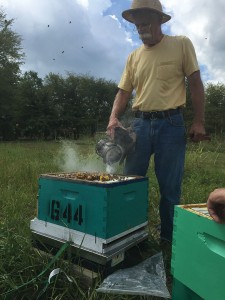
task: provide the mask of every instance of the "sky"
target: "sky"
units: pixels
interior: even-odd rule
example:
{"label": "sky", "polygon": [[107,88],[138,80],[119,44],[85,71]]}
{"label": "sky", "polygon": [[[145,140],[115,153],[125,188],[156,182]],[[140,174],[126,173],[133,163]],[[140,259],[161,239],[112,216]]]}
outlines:
{"label": "sky", "polygon": [[[25,63],[21,66],[22,71],[34,71],[38,73],[39,77],[43,78],[51,72],[65,76],[68,72],[81,75],[88,75],[113,81],[117,83],[119,80],[129,53],[141,45],[133,25],[124,20],[121,16],[122,11],[130,8],[131,0],[0,0],[0,7],[6,15],[6,19],[14,19],[12,29],[22,37],[22,47],[25,54]],[[163,11],[173,16],[171,20],[163,25],[163,33],[171,35],[184,35],[189,37],[194,45],[201,70],[202,82],[225,83],[225,29],[224,22],[225,0],[220,0],[162,0]]]}

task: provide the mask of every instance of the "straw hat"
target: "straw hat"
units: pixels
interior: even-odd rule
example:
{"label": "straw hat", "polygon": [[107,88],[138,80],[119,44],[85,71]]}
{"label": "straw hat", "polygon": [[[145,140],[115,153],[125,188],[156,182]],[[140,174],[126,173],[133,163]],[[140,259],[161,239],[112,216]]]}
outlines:
{"label": "straw hat", "polygon": [[162,17],[162,23],[164,23],[170,20],[171,18],[172,17],[166,14],[162,11],[162,6],[159,0],[133,0],[131,5],[131,9],[126,10],[122,12],[122,17],[128,21],[132,23],[134,23],[134,13],[138,11],[144,10],[147,11],[147,10],[159,13]]}

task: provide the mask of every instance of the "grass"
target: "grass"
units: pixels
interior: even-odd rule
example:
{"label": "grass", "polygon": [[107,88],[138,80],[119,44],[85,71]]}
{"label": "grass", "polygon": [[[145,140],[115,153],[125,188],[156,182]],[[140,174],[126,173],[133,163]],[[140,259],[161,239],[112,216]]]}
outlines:
{"label": "grass", "polygon": [[[132,299],[159,299],[154,297],[111,295],[97,294],[94,288],[87,289],[83,287],[78,277],[73,274],[70,263],[65,266],[62,259],[58,259],[50,269],[44,274],[28,285],[24,285],[38,276],[46,267],[49,262],[48,257],[43,255],[36,249],[32,247],[29,225],[30,220],[36,215],[36,210],[39,175],[45,173],[76,170],[105,171],[105,166],[95,153],[94,146],[96,141],[83,138],[75,143],[71,142],[30,142],[0,143],[0,253],[0,299],[37,299],[46,284],[50,270],[63,266],[64,271],[73,279],[71,284],[64,275],[60,274],[54,279],[40,299],[68,300],[73,299],[83,300]],[[224,186],[225,178],[225,155],[223,151],[225,145],[225,141],[213,138],[211,142],[203,142],[199,144],[188,144],[183,184],[182,203],[201,203],[206,202],[208,194],[215,188]],[[149,209],[150,231],[149,243],[151,244],[151,250],[146,251],[146,255],[157,253],[160,249],[157,239],[157,235],[154,229],[159,222],[158,207],[159,191],[152,164],[149,170],[151,199]]]}

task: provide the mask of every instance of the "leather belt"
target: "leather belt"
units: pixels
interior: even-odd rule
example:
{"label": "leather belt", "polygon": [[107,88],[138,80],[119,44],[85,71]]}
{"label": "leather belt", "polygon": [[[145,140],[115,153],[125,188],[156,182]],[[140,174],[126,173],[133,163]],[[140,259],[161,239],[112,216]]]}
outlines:
{"label": "leather belt", "polygon": [[166,110],[164,111],[151,111],[147,112],[139,111],[135,111],[134,116],[135,114],[135,118],[139,118],[148,119],[152,120],[159,119],[167,118],[173,115],[179,114],[183,111],[182,110],[179,106],[179,108]]}

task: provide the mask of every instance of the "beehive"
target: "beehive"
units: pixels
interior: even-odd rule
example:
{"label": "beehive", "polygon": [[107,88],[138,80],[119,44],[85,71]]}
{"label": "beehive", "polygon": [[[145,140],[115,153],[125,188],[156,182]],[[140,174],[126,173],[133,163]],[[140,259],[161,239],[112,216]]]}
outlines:
{"label": "beehive", "polygon": [[136,229],[147,224],[148,216],[148,178],[142,177],[131,177],[127,178],[122,176],[117,176],[115,180],[102,181],[77,179],[72,176],[63,176],[63,174],[45,174],[40,176],[39,181],[38,210],[37,219],[43,221],[61,226],[88,234],[103,239],[108,239]]}
{"label": "beehive", "polygon": [[[174,278],[173,295],[174,300],[192,299],[219,300],[225,299],[225,225],[216,223],[209,215],[207,209],[206,204],[195,204],[197,205],[175,206],[173,239],[172,256],[172,273]],[[187,299],[188,294],[193,295]]]}

